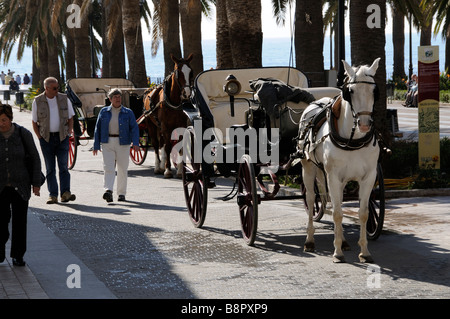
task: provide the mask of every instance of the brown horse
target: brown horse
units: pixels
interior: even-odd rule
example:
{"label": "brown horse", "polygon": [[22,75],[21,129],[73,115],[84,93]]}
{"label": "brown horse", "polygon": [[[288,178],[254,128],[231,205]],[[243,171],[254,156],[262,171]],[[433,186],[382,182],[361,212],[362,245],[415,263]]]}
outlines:
{"label": "brown horse", "polygon": [[[165,179],[174,177],[171,170],[171,153],[173,145],[171,137],[173,131],[178,128],[187,126],[187,118],[182,109],[182,105],[184,101],[188,100],[191,93],[191,86],[193,82],[193,73],[189,64],[193,57],[191,53],[187,59],[179,59],[171,55],[172,60],[175,64],[174,71],[165,79],[163,84],[147,90],[144,94],[144,120],[151,140],[155,150],[155,174],[164,174]],[[177,177],[181,177],[181,165],[178,165]],[[163,151],[160,159],[159,152],[161,148]]]}

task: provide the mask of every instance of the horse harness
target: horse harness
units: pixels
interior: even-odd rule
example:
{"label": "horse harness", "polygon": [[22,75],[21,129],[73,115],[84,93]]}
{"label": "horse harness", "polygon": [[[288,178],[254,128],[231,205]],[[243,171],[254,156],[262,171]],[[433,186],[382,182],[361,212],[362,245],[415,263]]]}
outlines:
{"label": "horse harness", "polygon": [[[339,135],[338,121],[340,114],[340,110],[343,97],[344,99],[345,88],[344,93],[335,97],[327,103],[322,103],[318,101],[313,102],[321,108],[318,112],[307,120],[302,130],[300,130],[297,139],[302,146],[302,149],[298,150],[297,155],[301,158],[305,158],[310,159],[309,154],[310,152],[315,150],[317,146],[325,141],[329,137],[333,144],[340,149],[351,151],[360,149],[366,147],[374,138],[375,132],[373,125],[368,133],[365,134],[362,138],[356,139],[353,138],[357,123],[357,117],[360,115],[372,115],[372,112],[362,112],[356,113],[353,108],[352,104],[350,102],[354,124],[352,128],[352,132],[350,138],[344,138]],[[319,130],[326,121],[329,124],[330,132],[322,137],[318,140],[316,138]],[[376,145],[377,138],[374,140],[373,145]],[[374,84],[371,81],[366,83]]]}
{"label": "horse harness", "polygon": [[[145,111],[144,112],[139,121],[138,124],[148,117],[152,115],[152,113],[160,107],[163,103],[174,110],[183,110],[183,101],[178,105],[174,105],[171,101],[167,92],[169,92],[172,81],[172,77],[175,77],[176,83],[180,89],[181,92],[185,87],[190,87],[189,81],[186,82],[186,85],[182,86],[179,81],[179,70],[177,69],[167,76],[164,81],[163,84],[159,84],[156,88],[152,89],[153,93],[147,94],[146,98],[150,99],[150,109]],[[161,88],[163,91],[164,99],[156,103],[152,102],[152,97],[160,92]],[[156,126],[160,128],[161,124],[157,117],[154,116],[150,118]]]}

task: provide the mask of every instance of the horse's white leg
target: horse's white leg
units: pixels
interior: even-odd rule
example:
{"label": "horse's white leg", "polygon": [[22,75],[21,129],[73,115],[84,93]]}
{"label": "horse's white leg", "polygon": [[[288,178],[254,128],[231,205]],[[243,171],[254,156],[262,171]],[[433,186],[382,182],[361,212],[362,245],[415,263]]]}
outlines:
{"label": "horse's white leg", "polygon": [[163,152],[163,158],[165,158],[161,160],[162,164],[161,162],[164,172],[164,178],[172,178],[173,176],[173,174],[171,170],[170,160],[170,153],[167,152],[167,149],[165,145],[162,150]]}
{"label": "horse's white leg", "polygon": [[333,213],[332,213],[334,224],[334,246],[335,250],[333,256],[333,262],[338,263],[345,262],[344,255],[342,251],[342,245],[344,240],[342,223],[343,217],[342,209],[343,187],[344,187],[341,182],[333,178],[329,178],[329,188],[330,196],[333,207]]}
{"label": "horse's white leg", "polygon": [[315,230],[313,222],[313,213],[315,201],[314,183],[316,174],[315,169],[310,162],[304,162],[302,175],[304,184],[306,188],[306,198],[308,219],[307,228],[307,235],[306,240],[304,246],[304,251],[309,252],[313,252],[315,249],[315,245],[314,236]]}
{"label": "horse's white leg", "polygon": [[364,183],[364,185],[360,185],[359,193],[360,199],[359,217],[360,225],[360,237],[358,243],[361,249],[359,256],[360,262],[372,263],[373,259],[368,249],[367,232],[366,228],[369,212],[368,208],[369,198],[372,188],[373,183],[369,184],[370,183]]}
{"label": "horse's white leg", "polygon": [[182,178],[182,174],[183,166],[181,162],[177,163],[177,178],[181,179]]}
{"label": "horse's white leg", "polygon": [[159,150],[157,147],[155,150],[155,166],[154,173],[157,175],[163,174],[164,170],[161,169],[161,162],[159,154]]}

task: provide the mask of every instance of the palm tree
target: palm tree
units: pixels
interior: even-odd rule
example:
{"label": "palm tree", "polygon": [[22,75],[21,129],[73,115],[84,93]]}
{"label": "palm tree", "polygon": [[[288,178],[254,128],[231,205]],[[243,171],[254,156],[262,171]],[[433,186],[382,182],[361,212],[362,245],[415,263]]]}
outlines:
{"label": "palm tree", "polygon": [[222,62],[226,61],[232,63],[232,67],[238,68],[257,67],[262,67],[262,42],[263,38],[262,34],[261,15],[261,4],[260,0],[218,0],[216,4],[217,8],[217,52],[222,54],[227,53],[231,53],[231,61],[228,58],[224,59],[218,55],[217,59],[218,67],[230,67]]}
{"label": "palm tree", "polygon": [[367,12],[367,3],[363,1],[350,1],[350,27],[351,49],[351,59],[352,65],[357,65],[366,64],[371,65],[376,58],[381,57],[378,69],[376,73],[375,80],[379,88],[380,94],[380,99],[376,102],[374,115],[375,125],[379,132],[386,132],[385,137],[388,142],[390,138],[385,129],[386,101],[386,59],[385,48],[386,4],[386,0],[372,0],[371,4],[378,5],[380,14],[379,19],[380,27],[376,27],[370,28],[367,24],[367,20],[371,14]]}
{"label": "palm tree", "polygon": [[430,8],[430,17],[436,16],[436,24],[434,30],[434,34],[437,35],[441,29],[442,31],[442,38],[446,40],[445,57],[445,71],[448,73],[450,69],[450,1],[423,0],[421,3],[421,6]]}
{"label": "palm tree", "polygon": [[180,0],[179,8],[180,12],[180,20],[182,29],[183,45],[183,53],[184,57],[188,57],[192,53],[194,54],[194,58],[191,63],[194,75],[194,77],[203,70],[203,59],[201,37],[202,4],[202,1],[198,0]]}
{"label": "palm tree", "polygon": [[129,68],[129,79],[138,87],[147,87],[147,79],[145,63],[145,59],[142,36],[141,23],[141,9],[139,0],[123,0],[122,9],[123,29]]}
{"label": "palm tree", "polygon": [[322,1],[296,0],[295,21],[295,41],[296,63],[297,68],[301,70],[311,79],[314,86],[324,86],[325,82],[324,75],[324,60],[323,56],[324,28],[322,13]]}
{"label": "palm tree", "polygon": [[390,3],[392,14],[392,21],[393,19],[392,28],[393,54],[393,79],[399,79],[406,78],[406,75],[404,67],[405,61],[405,36],[404,32],[405,22],[405,14],[402,12],[397,3],[399,1],[389,1]]}
{"label": "palm tree", "polygon": [[232,52],[231,50],[230,35],[226,9],[226,0],[216,0],[216,52],[217,68],[220,69],[232,68],[233,66]]}
{"label": "palm tree", "polygon": [[165,67],[165,75],[169,74],[173,71],[174,67],[174,63],[170,57],[171,53],[172,54],[177,57],[181,57],[180,35],[179,12],[178,0],[154,0],[158,2],[158,6],[155,5],[159,12],[160,16],[161,31],[163,42],[164,57]]}

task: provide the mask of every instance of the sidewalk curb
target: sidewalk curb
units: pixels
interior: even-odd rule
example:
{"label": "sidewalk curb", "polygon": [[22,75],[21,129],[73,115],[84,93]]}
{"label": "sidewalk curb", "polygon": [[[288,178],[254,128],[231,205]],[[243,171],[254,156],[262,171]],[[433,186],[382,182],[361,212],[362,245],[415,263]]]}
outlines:
{"label": "sidewalk curb", "polygon": [[[450,196],[450,188],[438,188],[434,189],[422,189],[400,190],[385,190],[385,199],[405,198],[420,197],[448,196]],[[289,187],[280,185],[280,189],[277,194],[277,196],[298,196],[302,194],[299,189]],[[269,184],[268,187],[269,191],[273,191],[274,184]]]}

